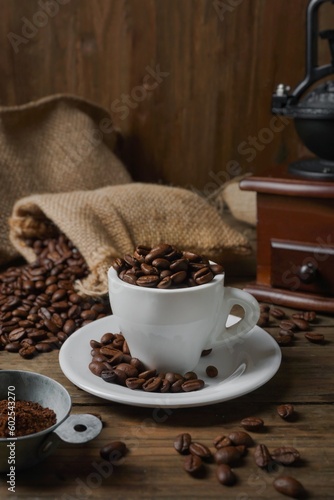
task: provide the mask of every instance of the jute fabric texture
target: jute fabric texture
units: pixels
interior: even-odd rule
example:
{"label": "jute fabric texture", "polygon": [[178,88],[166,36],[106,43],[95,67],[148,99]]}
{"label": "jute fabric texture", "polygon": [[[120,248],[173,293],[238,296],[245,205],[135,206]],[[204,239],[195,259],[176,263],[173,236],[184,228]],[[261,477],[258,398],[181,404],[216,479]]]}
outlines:
{"label": "jute fabric texture", "polygon": [[242,255],[250,250],[247,238],[224,222],[217,209],[196,193],[186,189],[155,184],[133,182],[123,185],[109,186],[99,189],[47,195],[34,195],[20,200],[15,204],[10,223],[11,230],[10,235],[12,244],[29,261],[33,261],[35,257],[32,248],[26,245],[26,239],[48,237],[58,230],[67,235],[80,251],[88,264],[91,273],[86,279],[77,284],[80,292],[97,296],[107,293],[107,271],[116,257],[132,252],[138,244],[154,246],[162,242],[167,242],[181,249],[186,249],[199,253],[215,260],[221,260],[226,249]]}
{"label": "jute fabric texture", "polygon": [[73,96],[61,95],[54,95],[27,104],[11,107],[0,107],[0,264],[6,263],[17,256],[17,251],[9,241],[8,218],[11,214],[14,204],[18,199],[33,194],[65,192],[75,190],[91,190],[104,186],[131,182],[131,177],[115,153],[119,134],[114,130],[109,114],[99,106]]}

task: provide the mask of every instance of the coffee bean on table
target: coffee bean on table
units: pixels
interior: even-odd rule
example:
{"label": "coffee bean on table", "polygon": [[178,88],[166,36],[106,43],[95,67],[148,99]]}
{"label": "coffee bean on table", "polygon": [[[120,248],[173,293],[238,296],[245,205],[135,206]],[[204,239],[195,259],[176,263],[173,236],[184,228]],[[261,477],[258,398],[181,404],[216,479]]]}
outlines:
{"label": "coffee bean on table", "polygon": [[267,468],[270,464],[272,462],[272,458],[266,445],[262,444],[260,444],[255,447],[254,454],[254,459],[257,466],[261,468]]}
{"label": "coffee bean on table", "polygon": [[200,457],[196,455],[190,454],[185,458],[183,465],[184,470],[191,475],[195,476],[200,476],[203,474],[204,470],[203,463]]}
{"label": "coffee bean on table", "polygon": [[216,471],[216,475],[218,480],[222,485],[231,486],[235,484],[236,482],[236,477],[230,466],[226,464],[219,464],[217,467]]}
{"label": "coffee bean on table", "polygon": [[219,435],[214,439],[213,443],[216,449],[219,449],[223,447],[230,446],[232,445],[232,441],[227,436],[223,435]]}
{"label": "coffee bean on table", "polygon": [[323,344],[325,341],[325,337],[323,334],[315,333],[305,333],[304,336],[309,342],[317,344]]}
{"label": "coffee bean on table", "polygon": [[232,431],[228,436],[229,438],[235,446],[242,445],[249,447],[253,445],[253,440],[251,436],[247,433],[243,431]]}
{"label": "coffee bean on table", "polygon": [[277,319],[281,319],[285,318],[285,313],[282,309],[278,308],[273,308],[270,310],[270,314]]}
{"label": "coffee bean on table", "polygon": [[293,417],[295,414],[294,406],[291,404],[282,404],[277,407],[277,412],[280,417],[287,420]]}
{"label": "coffee bean on table", "polygon": [[182,433],[178,435],[177,435],[174,441],[174,447],[178,453],[182,454],[189,453],[189,448],[192,441],[191,435],[188,433]]}
{"label": "coffee bean on table", "polygon": [[238,464],[243,453],[235,446],[228,446],[220,448],[216,451],[214,455],[214,459],[217,464],[227,464],[232,466]]}
{"label": "coffee bean on table", "polygon": [[279,325],[282,330],[287,330],[296,331],[298,327],[297,326],[294,322],[295,321],[287,320],[282,320]]}
{"label": "coffee bean on table", "polygon": [[248,417],[241,420],[240,425],[246,430],[255,432],[261,430],[264,426],[264,422],[261,418],[257,417]]}
{"label": "coffee bean on table", "polygon": [[198,456],[202,459],[205,460],[209,460],[212,458],[212,454],[209,448],[205,445],[201,443],[195,442],[191,442],[189,446],[189,449],[190,453]]}
{"label": "coffee bean on table", "polygon": [[117,462],[122,458],[124,457],[127,451],[127,449],[126,444],[122,441],[113,441],[104,446],[100,451],[100,455],[103,460],[106,460],[111,463],[116,462]]}
{"label": "coffee bean on table", "polygon": [[271,456],[274,461],[283,465],[290,465],[295,463],[299,461],[300,457],[299,451],[294,448],[295,447],[281,446],[283,447],[276,448],[271,454]]}
{"label": "coffee bean on table", "polygon": [[309,322],[304,319],[296,318],[295,317],[292,321],[300,331],[305,331],[309,330]]}
{"label": "coffee bean on table", "polygon": [[297,499],[303,498],[306,496],[306,492],[303,486],[299,481],[294,478],[290,476],[282,476],[277,478],[273,481],[273,485],[276,490],[284,495]]}

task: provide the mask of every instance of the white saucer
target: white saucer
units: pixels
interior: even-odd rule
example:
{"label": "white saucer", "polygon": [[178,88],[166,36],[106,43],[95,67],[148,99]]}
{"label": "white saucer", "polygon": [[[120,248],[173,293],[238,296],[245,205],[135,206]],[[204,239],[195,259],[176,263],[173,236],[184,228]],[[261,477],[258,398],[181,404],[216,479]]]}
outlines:
{"label": "white saucer", "polygon": [[[277,343],[267,332],[256,326],[242,340],[226,347],[215,348],[210,355],[201,358],[197,366],[194,370],[200,378],[206,382],[202,390],[186,393],[150,393],[139,390],[132,390],[122,386],[106,382],[99,377],[92,374],[88,367],[91,360],[91,354],[90,339],[99,340],[105,332],[119,333],[119,329],[115,318],[111,315],[84,326],[69,337],[60,349],[59,358],[60,367],[67,378],[78,387],[89,393],[107,400],[130,405],[146,407],[166,407],[170,408],[200,406],[222,402],[242,396],[258,388],[271,379],[278,370],[281,362],[281,350]],[[214,378],[207,377],[205,370],[208,365],[215,365],[218,369],[218,376]],[[240,319],[231,315],[228,319],[227,326],[231,325]],[[223,350],[228,351],[226,358],[222,361]]]}

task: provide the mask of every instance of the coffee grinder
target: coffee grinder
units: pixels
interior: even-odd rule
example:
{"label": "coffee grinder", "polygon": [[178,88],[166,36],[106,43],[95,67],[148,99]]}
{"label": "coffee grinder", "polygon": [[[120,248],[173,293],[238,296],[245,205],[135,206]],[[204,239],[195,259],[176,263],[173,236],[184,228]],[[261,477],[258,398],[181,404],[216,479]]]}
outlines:
{"label": "coffee grinder", "polygon": [[[245,288],[259,300],[305,310],[313,310],[334,313],[334,78],[316,85],[318,81],[334,74],[334,30],[318,31],[318,14],[320,6],[326,2],[332,3],[334,8],[334,0],[311,0],[307,8],[306,23],[307,46],[306,51],[306,76],[290,94],[290,88],[284,84],[279,84],[272,98],[272,112],[292,118],[300,139],[315,156],[304,158],[288,165],[286,171],[270,177],[247,177],[240,182],[240,189],[257,191],[257,274],[256,281]],[[328,40],[332,62],[323,66],[318,66],[318,37]]]}

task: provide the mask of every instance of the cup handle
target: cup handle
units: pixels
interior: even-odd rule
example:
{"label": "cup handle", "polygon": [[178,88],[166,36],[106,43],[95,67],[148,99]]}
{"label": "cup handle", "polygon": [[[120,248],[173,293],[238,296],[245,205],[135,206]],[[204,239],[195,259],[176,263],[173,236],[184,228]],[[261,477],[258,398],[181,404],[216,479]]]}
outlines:
{"label": "cup handle", "polygon": [[[222,302],[220,315],[218,335],[212,339],[212,347],[221,345],[222,343],[232,342],[236,339],[246,334],[256,325],[260,315],[260,309],[257,300],[249,293],[233,287],[225,287]],[[234,305],[241,306],[244,310],[244,317],[239,321],[231,326],[226,327],[226,321],[231,310]]]}

